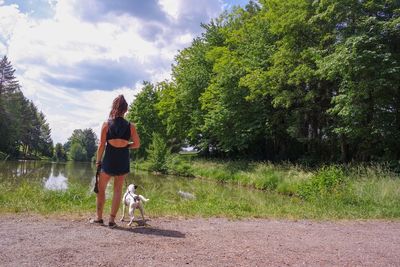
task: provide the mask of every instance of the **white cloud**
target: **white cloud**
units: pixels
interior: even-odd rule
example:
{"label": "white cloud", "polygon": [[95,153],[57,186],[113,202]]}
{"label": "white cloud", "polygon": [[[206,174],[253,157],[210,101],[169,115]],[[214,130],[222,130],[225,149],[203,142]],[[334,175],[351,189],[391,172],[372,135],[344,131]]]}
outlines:
{"label": "white cloud", "polygon": [[1,42],[0,43],[0,55],[4,55],[7,54],[7,46]]}
{"label": "white cloud", "polygon": [[7,6],[0,6],[0,38],[4,38],[6,42],[13,34],[16,27],[19,25],[20,21],[26,19],[26,16],[19,12],[18,7],[17,5],[11,5]]}
{"label": "white cloud", "polygon": [[[13,65],[25,96],[34,101],[38,108],[44,112],[52,130],[53,142],[65,142],[75,128],[93,128],[97,135],[102,122],[107,118],[113,98],[122,93],[130,104],[141,87],[141,78],[155,82],[169,78],[171,65],[178,50],[188,46],[201,30],[199,25],[220,13],[224,5],[221,0],[205,0],[201,2],[193,0],[163,0],[153,1],[145,7],[157,14],[166,14],[166,17],[149,18],[128,12],[108,12],[107,14],[92,12],[101,9],[100,0],[81,1],[75,0],[51,0],[50,5],[54,10],[54,17],[40,19],[20,12],[17,5],[0,5],[0,53],[7,53]],[[79,15],[82,8],[88,8],[90,3],[93,9],[88,15],[97,17],[90,21]],[[127,69],[123,76],[104,74],[101,71],[110,71]],[[101,88],[91,81],[97,79],[105,84]],[[81,84],[86,82],[95,88],[87,88]],[[112,4],[103,1],[101,5]],[[159,12],[153,8],[160,8]]]}
{"label": "white cloud", "polygon": [[180,14],[181,1],[175,0],[159,0],[159,2],[163,10],[170,16],[174,19],[178,19],[178,18]]}
{"label": "white cloud", "polygon": [[[42,83],[29,79],[25,79],[23,88],[24,95],[33,100],[40,110],[46,114],[46,118],[52,129],[52,138],[55,143],[59,142],[64,143],[72,133],[74,129],[92,128],[99,137],[101,124],[107,120],[113,99],[120,94],[123,94],[128,103],[131,103],[134,99],[135,94],[139,93],[140,87],[139,83],[133,88],[121,88],[110,91],[95,90],[87,91],[82,91],[55,87],[46,83]],[[25,90],[25,88],[30,88],[30,90]]]}
{"label": "white cloud", "polygon": [[[172,19],[177,20],[185,18],[193,18],[197,16],[200,18],[207,19],[218,16],[223,9],[224,5],[225,5],[222,0],[204,0],[200,2],[196,0],[159,0],[159,3],[162,8]],[[197,23],[204,22],[208,22],[206,21],[197,21]]]}

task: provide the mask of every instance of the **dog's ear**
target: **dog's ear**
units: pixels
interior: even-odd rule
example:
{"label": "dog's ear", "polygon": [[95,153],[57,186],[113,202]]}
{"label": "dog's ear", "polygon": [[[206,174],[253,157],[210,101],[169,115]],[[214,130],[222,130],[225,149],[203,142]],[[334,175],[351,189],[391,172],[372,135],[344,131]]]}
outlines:
{"label": "dog's ear", "polygon": [[138,186],[136,185],[134,185],[134,189],[137,189]]}

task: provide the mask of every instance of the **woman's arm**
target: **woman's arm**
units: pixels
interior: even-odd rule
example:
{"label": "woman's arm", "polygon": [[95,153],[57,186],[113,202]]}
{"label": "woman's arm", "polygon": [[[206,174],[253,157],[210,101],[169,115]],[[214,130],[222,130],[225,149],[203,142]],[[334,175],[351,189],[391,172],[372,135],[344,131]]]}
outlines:
{"label": "woman's arm", "polygon": [[140,146],[140,139],[135,127],[133,123],[131,123],[131,139],[133,142],[134,143],[130,143],[128,147],[132,149],[138,149]]}
{"label": "woman's arm", "polygon": [[98,148],[97,153],[96,165],[99,166],[97,165],[101,164],[102,159],[105,147],[106,141],[106,134],[108,129],[108,125],[105,121],[105,123],[103,123],[101,131],[100,139]]}

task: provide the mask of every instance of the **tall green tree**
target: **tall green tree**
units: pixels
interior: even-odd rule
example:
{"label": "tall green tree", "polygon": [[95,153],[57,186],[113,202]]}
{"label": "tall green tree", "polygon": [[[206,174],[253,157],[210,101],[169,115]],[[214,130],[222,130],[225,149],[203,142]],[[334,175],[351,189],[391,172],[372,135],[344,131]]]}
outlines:
{"label": "tall green tree", "polygon": [[0,62],[0,99],[1,99],[8,95],[12,94],[19,90],[20,86],[19,83],[14,74],[15,70],[12,65],[10,61],[8,60],[7,56],[4,56]]}
{"label": "tall green tree", "polygon": [[400,104],[399,94],[400,84],[400,30],[399,26],[400,6],[399,1],[358,1],[350,4],[346,1],[328,2],[318,4],[320,19],[324,24],[334,24],[332,31],[336,41],[331,50],[318,61],[321,76],[333,83],[336,90],[332,98],[332,108],[328,111],[335,119],[333,131],[341,137],[342,159],[346,160],[352,158],[363,160],[380,159],[399,159],[399,145],[397,141],[400,136],[399,112]]}
{"label": "tall green tree", "polygon": [[159,93],[157,87],[152,84],[148,82],[144,82],[143,87],[141,92],[137,94],[135,100],[131,104],[127,116],[128,120],[135,123],[141,142],[141,146],[137,153],[139,157],[146,157],[146,150],[152,142],[153,133],[158,133],[165,138],[166,134],[165,128],[162,123],[157,111],[156,104],[159,100]]}
{"label": "tall green tree", "polygon": [[76,142],[75,142],[71,144],[71,147],[69,152],[68,155],[69,160],[76,161],[87,161],[88,157],[87,155],[87,151],[85,149],[80,143]]}
{"label": "tall green tree", "polygon": [[58,161],[63,161],[67,159],[66,154],[64,150],[63,145],[61,143],[57,143],[54,148],[54,159]]}
{"label": "tall green tree", "polygon": [[209,44],[205,41],[204,37],[195,39],[190,47],[183,50],[176,57],[176,63],[172,69],[173,82],[169,89],[173,91],[174,98],[167,98],[164,90],[161,90],[161,98],[158,107],[163,118],[166,118],[168,132],[171,136],[175,136],[184,143],[187,142],[192,146],[201,147],[208,144],[203,141],[208,139],[200,129],[204,123],[204,112],[201,107],[200,97],[207,88],[211,78],[212,65],[206,58],[206,54],[209,49]]}
{"label": "tall green tree", "polygon": [[14,94],[20,95],[19,83],[14,74],[16,70],[13,68],[11,63],[5,55],[0,62],[0,134],[3,138],[0,138],[0,151],[3,151],[7,153],[11,153],[15,154],[17,150],[18,144],[18,137],[16,131],[13,127],[19,125],[15,125],[15,116],[21,115],[11,112],[13,111],[9,109],[14,106]]}
{"label": "tall green tree", "polygon": [[40,133],[38,147],[38,151],[43,155],[48,157],[52,157],[53,155],[53,142],[51,136],[51,130],[45,118],[45,116],[42,112],[38,112],[38,119],[40,123]]}
{"label": "tall green tree", "polygon": [[235,8],[203,25],[204,33],[193,40],[192,44],[178,53],[172,68],[172,80],[154,85],[144,86],[144,92],[140,93],[134,109],[135,119],[141,122],[148,144],[153,132],[159,132],[163,125],[166,130],[164,137],[172,144],[189,144],[207,153],[212,152],[218,155],[233,157],[237,156],[277,160],[288,159],[292,160],[343,161],[396,160],[400,159],[399,139],[400,135],[400,45],[400,2],[395,0],[369,0],[365,1],[333,0],[316,1],[300,0],[262,0],[252,1],[244,8]]}
{"label": "tall green tree", "polygon": [[69,159],[73,160],[82,161],[88,161],[92,159],[96,152],[98,140],[96,135],[92,129],[88,128],[89,129],[75,129],[64,146],[64,149],[69,156]]}

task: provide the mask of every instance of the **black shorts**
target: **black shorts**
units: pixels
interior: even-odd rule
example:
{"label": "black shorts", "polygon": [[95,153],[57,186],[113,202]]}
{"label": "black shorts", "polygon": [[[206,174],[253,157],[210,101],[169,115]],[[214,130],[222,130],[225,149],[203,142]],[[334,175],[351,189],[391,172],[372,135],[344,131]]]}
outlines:
{"label": "black shorts", "polygon": [[109,175],[113,176],[117,176],[126,174],[130,172],[130,168],[129,149],[128,147],[121,147],[123,148],[114,147],[108,143],[107,144],[105,150],[105,152],[102,164],[102,171]]}

